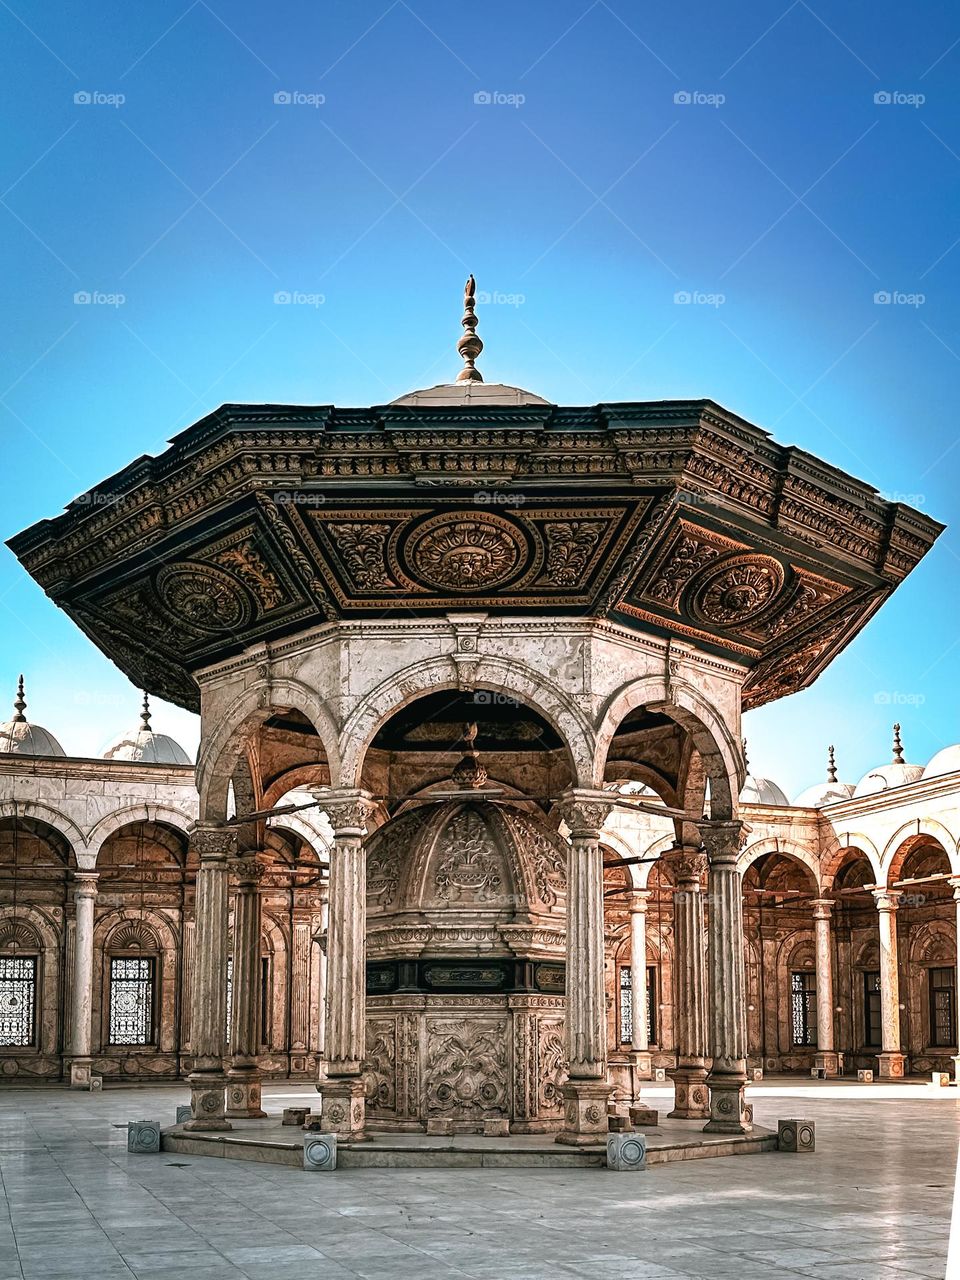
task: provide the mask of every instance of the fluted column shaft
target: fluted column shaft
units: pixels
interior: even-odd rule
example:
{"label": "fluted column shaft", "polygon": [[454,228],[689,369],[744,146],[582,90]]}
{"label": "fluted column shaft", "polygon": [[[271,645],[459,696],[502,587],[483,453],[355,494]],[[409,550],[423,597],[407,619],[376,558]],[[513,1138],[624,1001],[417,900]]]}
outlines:
{"label": "fluted column shaft", "polygon": [[651,894],[646,890],[635,890],[629,900],[631,935],[631,979],[632,1049],[636,1052],[646,1052],[649,1048],[647,1000],[646,927],[648,901]]}
{"label": "fluted column shaft", "polygon": [[673,896],[675,949],[674,953],[675,985],[674,1019],[677,1066],[670,1074],[674,1082],[675,1098],[671,1118],[700,1119],[709,1116],[708,1095],[706,1086],[707,1028],[707,990],[703,895],[701,891],[701,878],[707,867],[706,857],[696,849],[684,849],[669,858],[676,878],[676,889]]}
{"label": "fluted column shaft", "polygon": [[335,833],[330,855],[325,1010],[324,1059],[320,1088],[323,1095],[322,1127],[346,1139],[358,1140],[363,1137],[364,1105],[361,1073],[365,1042],[366,990],[366,857],[363,842],[370,808],[369,797],[364,792],[339,793],[324,805]]}
{"label": "fluted column shaft", "polygon": [[707,1081],[710,1091],[710,1120],[704,1129],[709,1132],[747,1132],[744,1094],[747,1048],[742,889],[737,863],[744,832],[743,824],[737,821],[715,821],[698,824],[707,854],[709,907],[707,948],[709,980],[708,1048],[713,1060]]}
{"label": "fluted column shaft", "polygon": [[238,877],[234,903],[232,1001],[230,1024],[232,1057],[227,1086],[227,1115],[231,1117],[261,1117],[265,1114],[261,1108],[261,1079],[258,1056],[261,1041],[260,1018],[262,987],[261,951],[262,907],[260,884],[265,868],[258,858],[251,854],[233,863],[231,869]]}
{"label": "fluted column shaft", "polygon": [[327,894],[328,886],[324,886],[322,903],[320,911],[320,934],[323,940],[322,945],[318,946],[317,963],[318,1006],[318,1037],[316,1050],[318,1057],[322,1060],[325,1054],[326,1032],[327,980],[326,936],[329,928],[329,904]]}
{"label": "fluted column shaft", "polygon": [[74,1088],[88,1088],[91,1080],[91,1044],[94,923],[98,876],[96,872],[78,871],[74,874],[75,922],[75,946],[73,972],[73,994],[71,1040],[72,1058],[70,1070],[70,1085]]}
{"label": "fluted column shaft", "polygon": [[897,913],[901,890],[873,890],[878,916],[882,1045],[882,1052],[878,1056],[880,1077],[898,1078],[904,1075],[904,1064],[900,1036],[900,1009],[897,935]]}
{"label": "fluted column shaft", "polygon": [[226,1009],[226,966],[228,950],[228,894],[229,856],[236,853],[237,839],[235,831],[218,824],[198,824],[191,836],[191,847],[199,859],[196,883],[194,973],[192,988],[191,1034],[195,1066],[190,1076],[192,1116],[186,1127],[196,1129],[231,1129],[224,1113],[224,1065]]}
{"label": "fluted column shaft", "polygon": [[833,953],[831,921],[834,903],[828,899],[818,899],[813,902],[817,1001],[817,1051],[815,1057],[815,1065],[829,1076],[838,1074],[838,1062],[835,1049],[834,1008],[835,1003],[832,958]]}

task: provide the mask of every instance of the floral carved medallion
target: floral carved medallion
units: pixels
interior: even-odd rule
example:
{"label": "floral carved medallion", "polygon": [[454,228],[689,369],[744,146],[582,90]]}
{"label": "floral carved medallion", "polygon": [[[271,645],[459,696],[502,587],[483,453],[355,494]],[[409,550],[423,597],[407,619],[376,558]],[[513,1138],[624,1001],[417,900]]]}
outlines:
{"label": "floral carved medallion", "polygon": [[507,521],[488,513],[445,513],[426,521],[410,536],[406,548],[406,558],[410,570],[416,578],[434,589],[467,593],[497,587],[513,577],[527,557],[522,533]]}
{"label": "floral carved medallion", "polygon": [[191,562],[183,562],[164,567],[157,576],[157,589],[163,604],[175,617],[200,630],[214,632],[230,631],[245,624],[249,620],[250,608],[243,592],[225,573],[209,565]]}
{"label": "floral carved medallion", "polygon": [[694,616],[713,625],[728,626],[747,622],[763,612],[779,597],[784,585],[785,575],[782,565],[772,557],[760,556],[737,556],[711,566],[691,583],[689,595],[689,609]]}

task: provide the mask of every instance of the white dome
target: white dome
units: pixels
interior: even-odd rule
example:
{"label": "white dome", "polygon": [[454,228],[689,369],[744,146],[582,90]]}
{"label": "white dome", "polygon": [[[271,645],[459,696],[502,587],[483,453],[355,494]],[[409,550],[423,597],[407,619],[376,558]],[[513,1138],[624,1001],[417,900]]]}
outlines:
{"label": "white dome", "polygon": [[748,774],[739,798],[741,804],[788,806],[789,800],[781,788],[774,782],[768,778],[756,777]]}
{"label": "white dome", "polygon": [[455,382],[413,391],[391,402],[394,406],[407,407],[448,407],[548,405],[548,401],[524,389],[504,384],[476,382]]}
{"label": "white dome", "polygon": [[14,702],[14,715],[12,719],[0,725],[0,754],[11,754],[53,757],[65,757],[65,751],[53,735],[41,726],[30,724],[23,714],[26,704],[24,693],[23,675],[19,676],[17,696]]}
{"label": "white dome", "polygon": [[191,766],[193,762],[183,748],[171,736],[156,733],[151,729],[148,698],[145,693],[140,727],[120,735],[103,753],[104,759],[181,766]]}
{"label": "white dome", "polygon": [[855,792],[853,784],[829,781],[820,783],[808,788],[797,797],[794,803],[797,807],[819,808],[851,798]]}
{"label": "white dome", "polygon": [[946,747],[937,752],[928,763],[923,771],[923,778],[936,777],[955,772],[960,772],[960,744],[955,744]]}

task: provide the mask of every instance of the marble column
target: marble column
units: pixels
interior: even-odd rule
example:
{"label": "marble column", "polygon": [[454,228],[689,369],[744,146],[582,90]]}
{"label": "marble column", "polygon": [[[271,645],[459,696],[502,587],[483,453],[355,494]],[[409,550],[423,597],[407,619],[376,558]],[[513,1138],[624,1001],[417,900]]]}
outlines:
{"label": "marble column", "polygon": [[92,1074],[91,1045],[94,921],[98,873],[78,870],[74,873],[75,937],[71,1042],[70,1088],[90,1088]]}
{"label": "marble column", "polygon": [[833,959],[832,932],[831,921],[834,904],[831,899],[815,899],[812,904],[815,938],[816,985],[817,999],[817,1049],[814,1060],[816,1068],[823,1071],[828,1078],[839,1075],[839,1061],[835,1047]]}
{"label": "marble column", "polygon": [[262,1038],[260,1024],[262,985],[261,946],[262,905],[260,885],[265,869],[263,862],[252,852],[231,863],[230,869],[237,877],[234,907],[231,1027],[231,1064],[227,1075],[226,1114],[229,1118],[264,1118],[266,1114],[261,1107],[261,1077],[259,1053]]}
{"label": "marble column", "polygon": [[707,1085],[707,991],[703,895],[701,891],[701,878],[707,867],[706,857],[697,849],[681,849],[668,857],[675,876],[676,888],[673,895],[675,952],[674,957],[675,987],[674,1018],[677,1066],[668,1073],[674,1084],[674,1107],[669,1118],[706,1119],[710,1115]]}
{"label": "marble column", "polygon": [[634,890],[629,896],[631,939],[631,1002],[632,1024],[631,1054],[633,1061],[633,1069],[638,1079],[650,1079],[652,1073],[648,1029],[648,1007],[646,937],[647,907],[651,895],[649,890]]}
{"label": "marble column", "polygon": [[744,824],[738,821],[712,821],[698,824],[707,855],[709,908],[707,945],[709,977],[708,1044],[712,1062],[707,1079],[710,1097],[710,1118],[703,1131],[718,1133],[743,1133],[751,1131],[745,1111],[746,1057],[747,1050],[742,887],[737,862],[744,834]]}
{"label": "marble column", "polygon": [[599,832],[611,808],[606,792],[578,791],[568,793],[561,802],[561,815],[569,830],[567,896],[565,1033],[569,1065],[567,1082],[563,1085],[564,1121],[555,1141],[571,1145],[593,1144],[605,1140],[607,1132],[607,1105],[612,1091],[607,1079],[607,1056],[604,975],[605,946],[603,912],[603,872]]}
{"label": "marble column", "polygon": [[225,1084],[224,1061],[226,1022],[226,973],[228,949],[228,893],[229,857],[237,852],[237,836],[235,831],[220,824],[198,822],[190,837],[191,850],[199,859],[196,882],[194,969],[190,1026],[194,1065],[188,1079],[191,1091],[192,1118],[183,1126],[189,1130],[228,1130],[232,1128],[225,1116]]}
{"label": "marble column", "polygon": [[327,987],[327,973],[326,940],[329,924],[328,885],[324,885],[321,892],[322,901],[320,910],[319,935],[317,951],[317,1005],[319,1012],[316,1051],[318,1058],[322,1061],[325,1050]]}
{"label": "marble column", "polygon": [[[955,935],[956,939],[955,954],[955,963],[957,970],[955,978],[955,996],[959,1004],[955,1012],[955,1031],[960,1041],[960,878],[954,877],[949,882],[953,889],[956,913],[956,924]],[[956,1084],[960,1084],[960,1042],[957,1043],[958,1055],[954,1056],[954,1072]]]}
{"label": "marble column", "polygon": [[904,1074],[904,1056],[901,1051],[899,982],[897,936],[897,911],[902,890],[874,889],[873,894],[877,906],[880,955],[880,982],[882,1037],[882,1050],[878,1057],[878,1074],[880,1078],[902,1078]]}
{"label": "marble column", "polygon": [[371,805],[366,792],[338,792],[323,804],[335,833],[330,853],[324,1051],[319,1089],[322,1095],[321,1129],[336,1133],[342,1141],[358,1141],[364,1138],[365,1101],[362,1071],[365,1043],[366,975],[366,857],[363,842]]}

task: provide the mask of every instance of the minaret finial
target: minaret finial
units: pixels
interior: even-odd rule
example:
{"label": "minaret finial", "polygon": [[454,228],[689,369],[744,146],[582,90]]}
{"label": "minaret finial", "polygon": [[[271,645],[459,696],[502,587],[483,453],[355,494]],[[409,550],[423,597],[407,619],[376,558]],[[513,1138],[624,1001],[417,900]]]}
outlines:
{"label": "minaret finial", "polygon": [[15,713],[13,717],[13,722],[25,722],[24,710],[27,706],[24,693],[24,676],[20,674],[18,680],[17,694],[13,704]]}
{"label": "minaret finial", "polygon": [[475,361],[483,349],[483,343],[476,333],[478,321],[474,311],[476,288],[474,277],[471,273],[466,283],[464,293],[464,312],[461,323],[465,332],[457,344],[459,352],[465,363],[465,368],[458,373],[457,381],[483,381],[482,376],[475,366]]}
{"label": "minaret finial", "polygon": [[835,756],[835,748],[831,744],[828,749],[828,772],[827,779],[828,783],[836,784],[838,780]]}
{"label": "minaret finial", "polygon": [[149,700],[147,692],[144,691],[140,718],[141,720],[141,730],[145,732],[151,732]]}
{"label": "minaret finial", "polygon": [[748,752],[747,739],[744,735],[741,740],[744,762],[745,771],[749,774],[749,765]]}
{"label": "minaret finial", "polygon": [[465,753],[451,773],[452,780],[464,787],[468,786],[475,789],[483,787],[488,777],[487,770],[480,761],[475,745],[479,726],[475,722],[464,725],[464,731],[460,740],[465,743]]}
{"label": "minaret finial", "polygon": [[901,738],[901,724],[895,723],[893,727],[894,734],[893,741],[893,758],[892,763],[897,764],[904,764],[903,753],[903,748]]}

